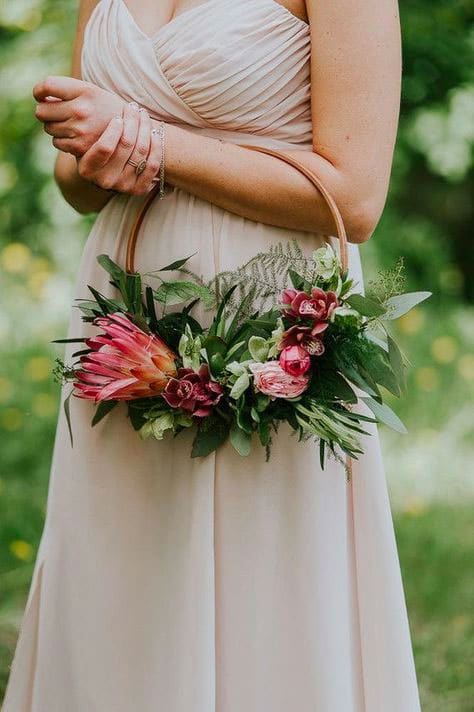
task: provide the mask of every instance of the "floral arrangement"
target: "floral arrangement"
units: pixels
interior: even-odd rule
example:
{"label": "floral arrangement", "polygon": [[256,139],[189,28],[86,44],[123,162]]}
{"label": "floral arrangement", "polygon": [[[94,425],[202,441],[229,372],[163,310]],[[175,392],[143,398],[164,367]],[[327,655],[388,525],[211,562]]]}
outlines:
{"label": "floral arrangement", "polygon": [[[207,456],[228,439],[241,456],[249,455],[254,438],[266,448],[268,460],[273,436],[282,422],[288,423],[299,440],[314,438],[318,444],[322,469],[327,455],[344,462],[338,448],[355,459],[362,451],[359,439],[364,422],[384,423],[402,433],[407,430],[384,400],[381,388],[398,397],[406,386],[407,360],[388,331],[387,325],[432,294],[428,292],[403,293],[403,259],[392,271],[380,272],[366,296],[356,292],[348,271],[342,273],[340,259],[328,243],[306,257],[295,240],[260,253],[237,270],[218,273],[208,284],[185,266],[190,256],[147,274],[127,273],[106,255],[97,257],[117,291],[117,299],[108,298],[89,285],[93,300],[78,299],[83,320],[98,328],[98,333],[88,338],[60,339],[54,343],[83,342],[85,348],[72,354],[77,360],[70,366],[57,359],[56,375],[62,382],[73,381],[73,388],[64,404],[72,441],[69,400],[71,395],[94,402],[93,426],[123,400],[132,426],[142,438],[161,438],[195,426],[191,457]],[[204,329],[191,313],[197,302],[215,313],[209,327]],[[354,411],[359,398],[354,388],[358,388],[373,417]],[[144,276],[160,281],[156,288],[144,284]],[[165,279],[165,273],[178,271],[180,279]]]}

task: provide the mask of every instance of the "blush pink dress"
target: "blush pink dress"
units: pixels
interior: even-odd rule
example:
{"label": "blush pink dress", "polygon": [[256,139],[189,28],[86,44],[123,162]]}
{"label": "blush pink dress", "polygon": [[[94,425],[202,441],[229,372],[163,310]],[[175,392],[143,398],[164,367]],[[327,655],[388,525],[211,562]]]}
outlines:
{"label": "blush pink dress", "polygon": [[[173,439],[142,441],[133,431],[121,406],[91,429],[92,403],[71,399],[74,447],[70,442],[62,406],[59,412],[49,490],[46,520],[2,712],[419,712],[420,708],[405,601],[377,428],[362,440],[366,453],[354,463],[352,483],[347,483],[342,466],[332,459],[322,472],[315,443],[298,443],[287,426],[281,428],[268,464],[259,445],[244,460],[228,445],[204,459],[189,459],[192,432]],[[123,0],[101,0],[87,23],[82,59],[83,78],[148,108],[152,115],[202,135],[237,143],[253,143],[279,149],[311,150],[309,25],[274,0],[207,0],[181,13],[151,37],[139,28]],[[321,235],[279,228],[238,216],[183,190],[168,186],[164,200],[156,200],[144,221],[137,250],[136,269],[147,272],[196,251],[189,266],[206,277],[239,264],[271,244],[296,237],[307,254],[322,243]],[[88,297],[87,283],[110,295],[116,294],[95,259],[102,252],[124,265],[126,237],[143,198],[117,194],[98,215],[85,246],[73,296]],[[72,307],[68,337],[92,334]],[[349,245],[352,276],[363,286],[358,246]],[[66,347],[66,361],[77,347]]]}

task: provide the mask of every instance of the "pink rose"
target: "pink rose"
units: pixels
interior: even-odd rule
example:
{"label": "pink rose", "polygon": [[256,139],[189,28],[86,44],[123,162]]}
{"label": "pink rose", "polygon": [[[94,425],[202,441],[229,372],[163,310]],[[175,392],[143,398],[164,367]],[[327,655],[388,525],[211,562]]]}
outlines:
{"label": "pink rose", "polygon": [[189,368],[179,368],[177,378],[171,378],[168,382],[162,396],[171,407],[176,408],[180,408],[191,413],[193,416],[204,417],[210,415],[212,411],[212,407],[218,403],[223,394],[223,387],[218,383],[210,379],[208,365],[203,363],[197,372]]}
{"label": "pink rose", "polygon": [[[315,356],[319,356],[323,354],[325,350],[322,340],[319,335],[329,324],[321,323],[312,327],[306,326],[295,325],[283,332],[280,343],[282,349],[292,346],[298,345],[302,347],[306,350],[308,354]],[[320,329],[321,325],[324,329]]]}
{"label": "pink rose", "polygon": [[300,345],[293,345],[285,348],[280,352],[279,361],[280,365],[286,373],[297,377],[302,375],[307,372],[311,364],[310,357],[307,351]]}
{"label": "pink rose", "polygon": [[273,398],[293,398],[298,396],[306,390],[309,382],[309,377],[305,375],[295,376],[288,373],[283,369],[278,361],[271,361],[264,363],[253,363],[249,364],[249,368],[254,376],[254,384],[257,390]]}
{"label": "pink rose", "polygon": [[337,296],[334,291],[330,291],[326,292],[318,287],[312,287],[311,294],[293,289],[288,289],[284,290],[281,296],[281,302],[285,305],[285,309],[287,316],[313,319],[318,322],[327,320],[332,312],[339,304]]}

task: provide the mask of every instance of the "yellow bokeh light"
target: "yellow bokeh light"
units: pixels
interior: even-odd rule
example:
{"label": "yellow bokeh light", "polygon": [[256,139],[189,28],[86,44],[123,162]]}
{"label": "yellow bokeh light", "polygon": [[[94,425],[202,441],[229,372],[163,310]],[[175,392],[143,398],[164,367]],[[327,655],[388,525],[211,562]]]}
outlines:
{"label": "yellow bokeh light", "polygon": [[415,517],[420,516],[426,512],[427,508],[426,503],[422,500],[418,498],[413,498],[406,501],[404,508],[404,512],[410,516]]}
{"label": "yellow bokeh light", "polygon": [[424,316],[421,310],[414,308],[409,312],[399,318],[398,322],[397,322],[400,329],[403,333],[410,334],[414,334],[418,332],[423,325],[424,321]]}
{"label": "yellow bokeh light", "polygon": [[431,352],[434,359],[440,363],[450,363],[455,359],[458,349],[458,345],[455,339],[449,336],[439,336],[431,343]]}
{"label": "yellow bokeh light", "polygon": [[37,298],[41,298],[44,293],[44,288],[51,276],[51,272],[44,270],[38,270],[29,275],[28,280],[28,286],[33,296]]}
{"label": "yellow bokeh light", "polygon": [[18,179],[18,172],[15,165],[11,163],[0,163],[0,193],[5,194],[14,187]]}
{"label": "yellow bokeh light", "polygon": [[52,265],[50,261],[45,257],[33,257],[31,261],[31,271],[36,272],[38,271],[43,272],[47,271],[52,272]]}
{"label": "yellow bokeh light", "polygon": [[15,540],[9,543],[9,548],[12,554],[18,559],[22,561],[28,561],[32,559],[33,554],[34,550],[32,545],[28,542],[23,540]]}
{"label": "yellow bokeh light", "polygon": [[457,369],[461,376],[467,380],[474,380],[474,354],[463,354],[459,359],[457,365]]}
{"label": "yellow bokeh light", "polygon": [[23,416],[21,411],[17,408],[12,407],[4,410],[0,414],[0,423],[2,427],[6,430],[11,432],[19,430],[22,426],[23,422]]}
{"label": "yellow bokeh light", "polygon": [[415,376],[417,384],[422,390],[428,391],[432,391],[436,389],[439,384],[439,376],[437,371],[432,367],[422,367],[416,370]]}
{"label": "yellow bokeh light", "polygon": [[25,365],[25,374],[29,380],[36,382],[47,380],[50,376],[52,367],[50,359],[45,356],[37,356],[29,359]]}
{"label": "yellow bokeh light", "polygon": [[6,245],[0,253],[0,263],[5,271],[11,273],[23,273],[28,269],[31,258],[31,252],[28,246],[22,243],[17,242],[13,242]]}
{"label": "yellow bokeh light", "polygon": [[31,406],[32,404],[32,410],[34,414],[40,417],[48,417],[53,416],[56,412],[57,405],[56,400],[51,394],[47,393],[38,393],[33,396]]}
{"label": "yellow bokeh light", "polygon": [[4,377],[0,377],[0,402],[6,403],[12,396],[13,394],[13,385],[11,381]]}

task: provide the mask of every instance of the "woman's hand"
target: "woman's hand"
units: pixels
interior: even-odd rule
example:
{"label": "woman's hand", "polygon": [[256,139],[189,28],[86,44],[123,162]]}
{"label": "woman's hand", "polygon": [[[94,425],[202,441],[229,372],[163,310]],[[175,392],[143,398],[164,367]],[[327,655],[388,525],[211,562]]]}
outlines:
{"label": "woman's hand", "polygon": [[50,76],[36,84],[33,89],[33,96],[37,100],[36,117],[44,123],[44,130],[53,137],[53,145],[58,149],[78,157],[83,156],[99,138],[115,115],[121,115],[126,104],[122,98],[91,83],[65,76]]}
{"label": "woman's hand", "polygon": [[[105,190],[122,192],[134,195],[142,195],[148,193],[154,186],[153,180],[160,168],[161,148],[156,129],[152,130],[152,122],[146,110],[140,109],[136,103],[125,104],[123,116],[115,115],[109,122],[104,132],[77,162],[78,173],[84,179]],[[137,174],[137,166],[143,165],[143,170]]]}

